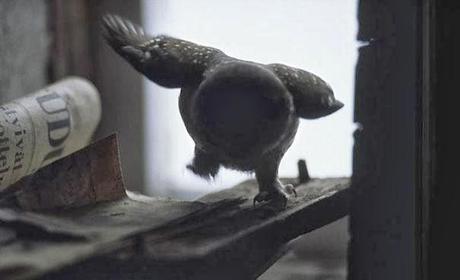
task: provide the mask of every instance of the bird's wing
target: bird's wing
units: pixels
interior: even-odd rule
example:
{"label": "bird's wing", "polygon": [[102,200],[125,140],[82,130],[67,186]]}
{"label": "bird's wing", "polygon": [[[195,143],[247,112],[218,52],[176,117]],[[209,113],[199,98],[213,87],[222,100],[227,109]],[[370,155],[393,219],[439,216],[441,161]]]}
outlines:
{"label": "bird's wing", "polygon": [[201,79],[204,72],[209,66],[226,55],[220,50],[195,44],[194,43],[164,35],[154,36],[145,35],[141,28],[129,21],[115,15],[107,15],[103,17],[102,23],[103,35],[110,46],[119,54],[123,57],[137,70],[159,85],[170,88],[181,87],[191,83],[195,83]]}
{"label": "bird's wing", "polygon": [[280,64],[269,64],[268,66],[277,76],[283,83],[288,90],[292,95],[296,112],[299,117],[311,119],[314,113],[322,110],[322,100],[329,96],[333,96],[332,90],[328,84],[320,78],[312,73],[304,70]]}

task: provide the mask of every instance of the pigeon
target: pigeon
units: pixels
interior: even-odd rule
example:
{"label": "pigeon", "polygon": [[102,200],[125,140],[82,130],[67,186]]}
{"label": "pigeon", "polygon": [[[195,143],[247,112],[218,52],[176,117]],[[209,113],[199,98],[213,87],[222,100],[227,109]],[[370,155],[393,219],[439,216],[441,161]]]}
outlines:
{"label": "pigeon", "polygon": [[291,145],[298,129],[299,119],[317,119],[331,114],[343,107],[343,103],[336,99],[330,85],[316,75],[307,71],[278,63],[264,64],[233,58],[217,48],[204,46],[166,35],[153,36],[144,33],[141,27],[119,16],[109,14],[102,17],[102,33],[108,45],[135,69],[156,84],[168,88],[180,88],[179,110],[187,131],[195,143],[194,157],[187,168],[197,175],[207,179],[215,177],[221,167],[254,173],[258,184],[258,194],[253,198],[254,205],[261,202],[280,208],[285,208],[289,199],[296,195],[293,185],[283,185],[278,177],[278,170],[282,157]]}

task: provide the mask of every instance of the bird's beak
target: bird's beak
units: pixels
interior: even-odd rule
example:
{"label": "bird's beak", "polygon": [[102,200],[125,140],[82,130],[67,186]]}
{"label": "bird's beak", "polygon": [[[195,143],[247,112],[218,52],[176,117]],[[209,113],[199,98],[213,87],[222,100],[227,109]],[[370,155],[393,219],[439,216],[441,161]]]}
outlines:
{"label": "bird's beak", "polygon": [[331,109],[332,111],[331,113],[338,111],[340,109],[345,105],[341,102],[337,100],[335,100],[335,102],[331,105]]}
{"label": "bird's beak", "polygon": [[316,117],[323,117],[332,114],[341,109],[344,105],[343,103],[337,100],[334,100],[332,103],[328,104],[328,106],[322,110],[321,114],[318,116]]}

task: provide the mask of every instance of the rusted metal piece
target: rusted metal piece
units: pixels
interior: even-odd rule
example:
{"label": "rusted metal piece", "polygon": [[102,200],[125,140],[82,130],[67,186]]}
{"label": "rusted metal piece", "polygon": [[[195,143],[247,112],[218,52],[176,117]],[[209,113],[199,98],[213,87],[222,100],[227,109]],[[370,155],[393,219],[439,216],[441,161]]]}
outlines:
{"label": "rusted metal piece", "polygon": [[113,134],[69,156],[55,162],[50,165],[43,168],[31,176],[20,181],[13,188],[19,190],[16,195],[17,203],[22,209],[29,210],[41,210],[57,208],[71,208],[78,207],[103,201],[112,201],[126,197],[120,165],[118,150],[117,136]]}

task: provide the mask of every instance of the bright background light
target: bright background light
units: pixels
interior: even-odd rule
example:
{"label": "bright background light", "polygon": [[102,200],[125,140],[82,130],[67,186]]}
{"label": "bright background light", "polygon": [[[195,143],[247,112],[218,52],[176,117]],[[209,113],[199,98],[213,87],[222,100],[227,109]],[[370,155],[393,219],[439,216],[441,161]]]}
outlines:
{"label": "bright background light", "polygon": [[[352,120],[353,104],[354,70],[357,57],[357,41],[356,0],[252,0],[215,1],[211,0],[144,0],[144,25],[148,33],[155,34],[163,33],[200,44],[219,48],[227,54],[239,58],[264,63],[278,62],[310,71],[320,76],[331,85],[337,98],[345,103],[345,107],[336,113],[322,119],[309,121],[302,119],[295,141],[283,159],[280,168],[280,176],[297,176],[297,159],[306,159],[311,176],[318,177],[351,175],[352,151],[352,134],[354,127]],[[145,84],[146,116],[147,185],[149,194],[173,196],[180,198],[194,198],[204,193],[229,187],[250,177],[239,172],[222,169],[215,181],[208,182],[193,175],[184,167],[192,160],[194,143],[186,131],[179,114],[178,103],[179,89],[168,89],[162,88],[146,80]]]}

